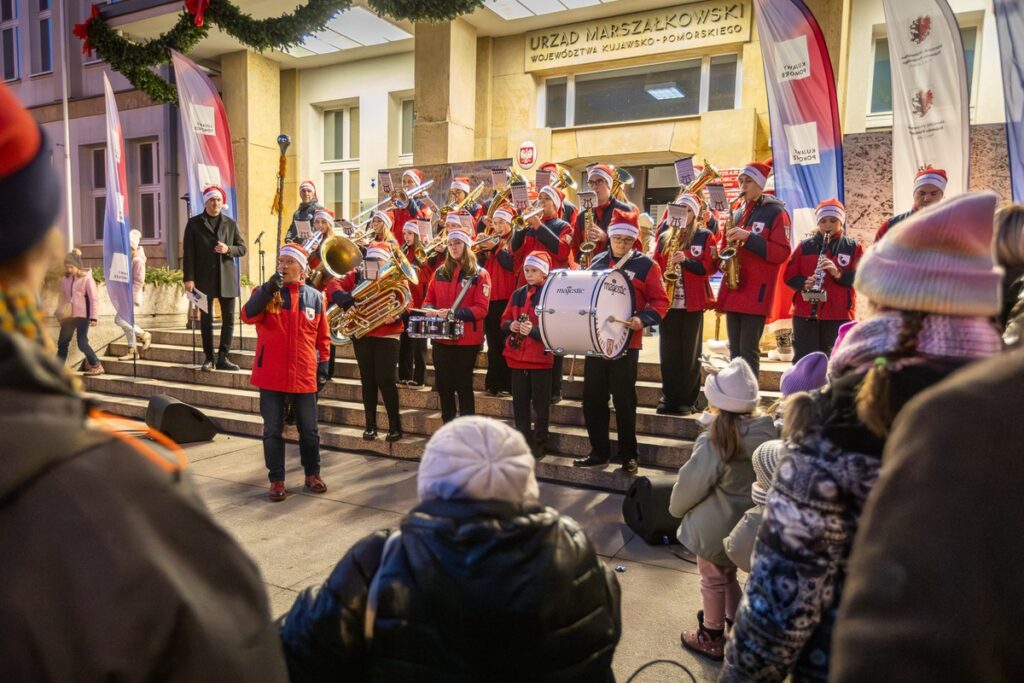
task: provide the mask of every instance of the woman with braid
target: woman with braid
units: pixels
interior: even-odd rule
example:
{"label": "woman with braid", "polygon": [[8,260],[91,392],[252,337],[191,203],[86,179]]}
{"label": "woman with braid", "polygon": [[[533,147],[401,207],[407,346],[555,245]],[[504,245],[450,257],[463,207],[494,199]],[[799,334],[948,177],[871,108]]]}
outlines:
{"label": "woman with braid", "polygon": [[856,535],[864,503],[878,479],[883,449],[894,419],[909,400],[969,363],[1001,352],[1001,341],[990,319],[1000,311],[1001,270],[994,263],[992,248],[995,193],[964,194],[910,216],[863,256],[853,286],[869,303],[870,316],[851,329],[833,351],[829,367],[829,386],[806,403],[811,426],[791,444],[791,453],[778,464],[755,546],[750,575],[726,649],[726,662],[719,681],[782,681],[791,674],[793,681],[827,681],[829,674],[830,644],[846,577],[847,562]]}
{"label": "woman with braid", "polygon": [[46,273],[61,257],[63,234],[54,227],[61,213],[61,185],[51,164],[51,150],[42,130],[4,84],[0,84],[0,433],[4,434],[0,471],[0,535],[12,560],[0,564],[0,615],[5,625],[0,650],[4,680],[28,681],[168,680],[189,681],[209,679],[212,671],[223,681],[287,681],[287,674],[258,569],[234,540],[211,519],[184,470],[185,456],[167,437],[152,431],[153,441],[143,441],[113,427],[111,419],[89,408],[80,393],[77,380],[62,369],[36,304]]}

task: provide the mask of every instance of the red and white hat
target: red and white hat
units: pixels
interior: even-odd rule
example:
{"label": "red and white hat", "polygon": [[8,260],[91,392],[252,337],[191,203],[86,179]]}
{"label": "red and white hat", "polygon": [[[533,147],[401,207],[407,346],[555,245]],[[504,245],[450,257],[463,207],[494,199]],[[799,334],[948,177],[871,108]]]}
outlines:
{"label": "red and white hat", "polygon": [[318,220],[326,220],[333,225],[335,217],[332,211],[323,208],[317,209],[314,214],[314,222]]}
{"label": "red and white hat", "polygon": [[386,212],[377,210],[373,212],[371,218],[380,218],[390,230],[393,224],[391,216]]}
{"label": "red and white hat", "polygon": [[764,188],[771,173],[772,169],[772,160],[770,159],[764,162],[751,162],[743,168],[739,175],[741,176],[745,175],[752,179],[759,187]]}
{"label": "red and white hat", "polygon": [[549,273],[551,265],[551,259],[548,252],[537,250],[528,254],[523,263],[524,268],[528,266],[536,268],[541,271],[546,275]]}
{"label": "red and white hat", "polygon": [[549,185],[542,188],[539,193],[549,196],[555,205],[556,210],[561,210],[564,199],[564,193],[554,186]]}
{"label": "red and white hat", "polygon": [[315,198],[317,191],[315,185],[312,180],[305,180],[299,185],[299,189],[300,193],[303,189],[308,189],[312,191]]}
{"label": "red and white hat", "polygon": [[925,185],[932,185],[936,187],[944,193],[948,180],[946,170],[928,167],[919,171],[916,176],[913,188],[915,191]]}
{"label": "red and white hat", "polygon": [[403,232],[411,232],[417,235],[419,234],[419,222],[415,219],[405,221],[403,228]]}
{"label": "red and white hat", "polygon": [[407,169],[403,172],[403,178],[407,177],[411,177],[414,181],[416,185],[422,184],[423,180],[423,174],[419,169],[411,168]]}
{"label": "red and white hat", "polygon": [[389,245],[384,242],[372,242],[367,249],[365,255],[365,259],[389,260],[391,253]]}
{"label": "red and white hat", "polygon": [[470,178],[461,176],[453,178],[453,180],[450,189],[455,190],[462,190],[463,192],[468,194],[470,191]]}
{"label": "red and white hat", "polygon": [[539,171],[548,171],[557,172],[557,163],[548,161],[542,164],[538,168]]}
{"label": "red and white hat", "polygon": [[700,207],[701,201],[699,197],[691,193],[683,194],[676,203],[679,205],[688,207],[693,213],[696,216],[700,214]]}
{"label": "red and white hat", "polygon": [[614,177],[614,173],[610,166],[603,164],[597,164],[588,168],[588,182],[590,178],[604,179],[611,187]]}
{"label": "red and white hat", "polygon": [[465,230],[460,226],[451,228],[447,231],[446,240],[451,240],[453,239],[461,241],[468,246],[473,244],[473,237]]}
{"label": "red and white hat", "polygon": [[639,236],[638,215],[636,211],[624,211],[616,208],[613,212],[607,232],[609,238],[616,236],[628,236],[635,239]]}
{"label": "red and white hat", "polygon": [[507,205],[502,205],[492,214],[492,218],[500,219],[510,224],[516,214],[516,210]]}
{"label": "red and white hat", "polygon": [[816,221],[820,222],[823,218],[832,217],[839,219],[840,223],[845,225],[846,219],[846,214],[844,205],[838,199],[833,198],[822,201],[816,208]]}
{"label": "red and white hat", "polygon": [[279,256],[289,256],[298,262],[303,269],[307,268],[308,260],[308,253],[305,248],[298,244],[294,243],[288,243],[281,247],[279,252]]}
{"label": "red and white hat", "polygon": [[205,187],[202,196],[204,204],[214,197],[219,196],[223,204],[226,203],[226,194],[224,190],[218,186],[214,185]]}
{"label": "red and white hat", "polygon": [[453,225],[458,227],[462,227],[462,221],[460,217],[460,212],[454,211],[450,211],[446,216],[445,221],[445,225]]}

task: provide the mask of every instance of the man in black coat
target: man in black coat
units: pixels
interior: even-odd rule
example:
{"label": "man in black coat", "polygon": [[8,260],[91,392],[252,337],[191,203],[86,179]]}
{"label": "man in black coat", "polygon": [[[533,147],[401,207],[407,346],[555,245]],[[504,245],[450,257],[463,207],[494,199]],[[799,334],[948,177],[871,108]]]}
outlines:
{"label": "man in black coat", "polygon": [[317,210],[324,208],[318,199],[315,184],[310,180],[305,180],[299,186],[300,203],[294,213],[285,237],[285,243],[295,242],[304,243],[307,238],[302,238],[296,221],[306,221],[310,227],[310,234],[312,234],[312,227]]}
{"label": "man in black coat", "polygon": [[[235,301],[240,295],[238,276],[234,259],[247,254],[247,248],[235,221],[221,212],[227,197],[221,188],[212,185],[204,190],[204,212],[190,218],[185,228],[183,264],[185,290],[189,292],[197,289],[208,297],[208,311],[201,311],[201,333],[205,360],[202,371],[215,369],[236,371],[240,368],[228,359],[228,354],[233,337]],[[212,308],[214,298],[219,299],[222,322],[218,355],[215,362],[213,352],[213,327]]]}

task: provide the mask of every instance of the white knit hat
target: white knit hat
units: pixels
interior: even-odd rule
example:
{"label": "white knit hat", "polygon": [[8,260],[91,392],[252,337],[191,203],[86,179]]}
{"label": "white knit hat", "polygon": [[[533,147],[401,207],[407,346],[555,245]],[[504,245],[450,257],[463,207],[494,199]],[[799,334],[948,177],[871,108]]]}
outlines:
{"label": "white knit hat", "polygon": [[497,500],[517,503],[538,500],[539,490],[534,470],[535,460],[522,434],[505,424],[490,418],[475,415],[461,417],[441,427],[428,441],[419,467],[418,478],[418,492],[420,499]]}
{"label": "white knit hat", "polygon": [[726,367],[715,374],[709,375],[705,381],[704,392],[710,405],[721,410],[741,414],[750,412],[758,405],[758,384],[757,379],[746,361],[741,358],[735,358]]}

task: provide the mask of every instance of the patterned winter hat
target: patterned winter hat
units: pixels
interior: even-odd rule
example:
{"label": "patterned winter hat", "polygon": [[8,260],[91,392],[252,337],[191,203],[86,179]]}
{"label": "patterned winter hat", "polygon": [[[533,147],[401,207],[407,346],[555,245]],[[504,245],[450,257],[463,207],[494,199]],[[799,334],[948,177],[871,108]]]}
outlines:
{"label": "patterned winter hat", "polygon": [[753,502],[759,505],[764,505],[778,464],[786,449],[783,440],[775,439],[764,442],[756,448],[751,457],[751,462],[756,478],[751,490]]}

